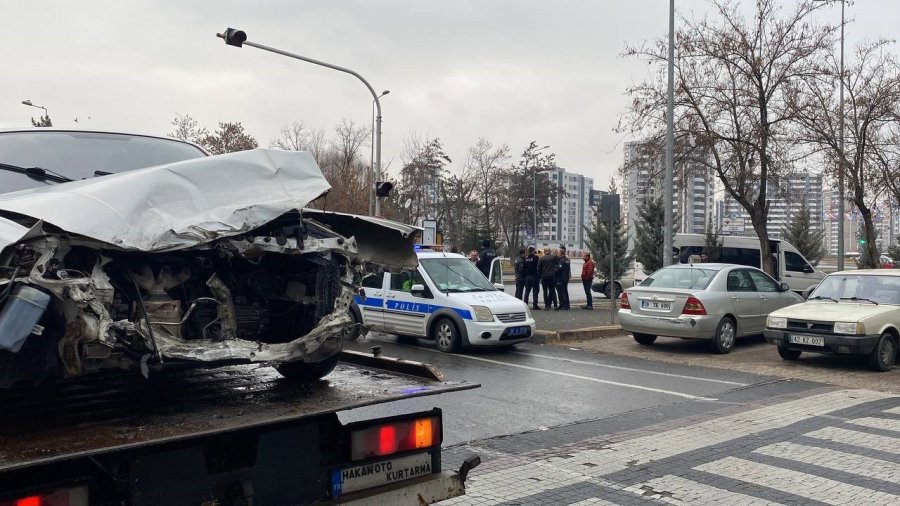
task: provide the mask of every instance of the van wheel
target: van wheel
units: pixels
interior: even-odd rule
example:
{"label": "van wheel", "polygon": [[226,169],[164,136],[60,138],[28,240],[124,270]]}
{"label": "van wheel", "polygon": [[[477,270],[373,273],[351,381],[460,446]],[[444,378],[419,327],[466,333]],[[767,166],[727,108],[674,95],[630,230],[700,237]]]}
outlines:
{"label": "van wheel", "polygon": [[636,342],[642,345],[651,345],[657,340],[657,336],[653,335],[638,333],[633,333],[633,337]]}
{"label": "van wheel", "polygon": [[736,338],[736,325],[734,320],[730,317],[725,316],[719,323],[712,341],[713,352],[714,351],[719,354],[726,354],[731,352],[734,346]]}
{"label": "van wheel", "polygon": [[432,337],[436,344],[437,348],[441,351],[449,353],[457,351],[460,345],[460,338],[459,331],[455,323],[450,318],[442,317],[437,320],[433,326]]}
{"label": "van wheel", "polygon": [[880,372],[886,372],[891,370],[895,363],[897,355],[897,344],[894,336],[889,333],[885,333],[880,336],[875,347],[869,356],[869,365],[872,370]]}
{"label": "van wheel", "polygon": [[778,352],[781,358],[785,360],[791,361],[795,361],[799,360],[802,352],[799,350],[793,350],[782,346],[778,346]]}
{"label": "van wheel", "polygon": [[311,382],[316,381],[328,375],[335,367],[338,361],[338,356],[337,354],[323,361],[312,363],[306,363],[302,361],[289,362],[280,364],[276,367],[277,372],[287,379],[292,381],[303,382]]}

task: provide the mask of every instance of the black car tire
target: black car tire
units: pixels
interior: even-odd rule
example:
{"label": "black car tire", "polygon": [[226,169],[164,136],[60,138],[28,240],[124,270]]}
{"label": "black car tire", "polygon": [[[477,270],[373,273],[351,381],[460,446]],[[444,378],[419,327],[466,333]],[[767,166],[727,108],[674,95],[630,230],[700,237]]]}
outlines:
{"label": "black car tire", "polygon": [[879,338],[874,349],[869,356],[869,365],[872,370],[880,372],[886,372],[891,370],[896,362],[897,354],[897,340],[891,333],[883,333]]}
{"label": "black car tire", "polygon": [[[622,287],[620,283],[616,281],[617,282],[611,283],[607,283],[604,289],[604,294],[608,299],[613,300],[618,298],[622,293]],[[615,292],[614,294],[610,294],[611,288],[612,284],[612,288]]]}
{"label": "black car tire", "polygon": [[778,346],[778,352],[781,358],[785,360],[791,361],[795,361],[799,360],[802,352],[799,350],[793,350],[782,346]]}
{"label": "black car tire", "polygon": [[633,333],[633,337],[635,341],[639,344],[647,346],[654,344],[658,336],[648,334],[638,333]]}
{"label": "black car tire", "polygon": [[731,352],[735,344],[737,332],[735,321],[731,317],[725,316],[719,323],[712,341],[712,345],[713,351],[719,354],[726,354]]}
{"label": "black car tire", "polygon": [[277,372],[287,379],[299,382],[311,382],[316,381],[328,375],[335,367],[338,361],[338,355],[335,355],[323,361],[311,363],[306,363],[302,361],[289,362],[280,364],[276,367]]}
{"label": "black car tire", "polygon": [[432,337],[438,349],[443,352],[451,353],[457,351],[460,346],[460,336],[458,328],[451,318],[442,317],[435,322],[432,328]]}

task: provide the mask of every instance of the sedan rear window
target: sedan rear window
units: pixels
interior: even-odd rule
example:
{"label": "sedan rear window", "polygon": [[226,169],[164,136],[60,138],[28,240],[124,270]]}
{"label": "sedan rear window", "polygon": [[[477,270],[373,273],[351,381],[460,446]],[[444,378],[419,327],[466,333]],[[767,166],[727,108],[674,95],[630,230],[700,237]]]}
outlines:
{"label": "sedan rear window", "polygon": [[658,270],[653,275],[642,282],[639,286],[650,286],[658,288],[699,289],[705,289],[718,271],[714,270],[698,268],[668,267]]}

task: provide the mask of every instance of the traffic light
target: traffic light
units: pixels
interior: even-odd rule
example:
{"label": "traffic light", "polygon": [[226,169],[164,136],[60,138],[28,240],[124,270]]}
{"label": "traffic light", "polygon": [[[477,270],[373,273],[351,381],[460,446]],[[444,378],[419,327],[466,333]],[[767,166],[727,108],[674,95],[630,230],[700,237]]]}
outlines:
{"label": "traffic light", "polygon": [[374,185],[375,187],[375,193],[377,197],[387,197],[392,189],[394,185],[390,182],[382,181],[376,181]]}
{"label": "traffic light", "polygon": [[237,47],[242,47],[242,45],[247,39],[246,33],[241,30],[231,28],[227,28],[223,34],[216,34],[223,39],[227,45],[231,45]]}
{"label": "traffic light", "polygon": [[864,245],[866,244],[866,240],[863,238],[859,238],[857,242],[858,242],[859,245]]}

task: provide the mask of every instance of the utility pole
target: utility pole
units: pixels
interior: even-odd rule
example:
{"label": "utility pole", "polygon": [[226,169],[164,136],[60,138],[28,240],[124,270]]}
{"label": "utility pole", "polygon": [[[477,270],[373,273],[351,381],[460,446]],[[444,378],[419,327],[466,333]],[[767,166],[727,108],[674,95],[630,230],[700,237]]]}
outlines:
{"label": "utility pole", "polygon": [[663,266],[669,266],[672,262],[673,238],[672,234],[674,217],[673,212],[674,160],[674,0],[670,0],[669,19],[668,75],[667,108],[667,125],[665,163],[664,200],[665,209],[664,222]]}

